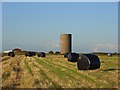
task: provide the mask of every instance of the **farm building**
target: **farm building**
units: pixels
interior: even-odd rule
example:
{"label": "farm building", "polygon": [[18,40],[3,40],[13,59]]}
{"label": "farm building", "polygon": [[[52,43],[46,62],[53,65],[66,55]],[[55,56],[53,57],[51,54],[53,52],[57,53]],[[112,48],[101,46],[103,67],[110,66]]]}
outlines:
{"label": "farm building", "polygon": [[16,48],[11,51],[15,52],[19,52],[22,51],[21,49],[17,48]]}
{"label": "farm building", "polygon": [[3,53],[8,53],[13,51],[11,50],[6,50],[8,51],[3,51]]}

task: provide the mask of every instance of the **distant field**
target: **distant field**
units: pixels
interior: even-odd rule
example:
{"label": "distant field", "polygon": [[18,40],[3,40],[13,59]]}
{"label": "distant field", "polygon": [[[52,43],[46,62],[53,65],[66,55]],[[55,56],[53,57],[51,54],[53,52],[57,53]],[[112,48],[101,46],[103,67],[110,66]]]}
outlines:
{"label": "distant field", "polygon": [[101,61],[101,68],[96,70],[88,70],[82,71],[84,70],[78,70],[77,67],[76,63],[68,62],[66,58],[63,57],[63,55],[47,55],[46,58],[41,58],[36,56],[32,57],[26,57],[23,55],[17,55],[14,57],[10,57],[6,56],[2,57],[3,62],[0,62],[0,66],[2,66],[2,87],[5,88],[118,88],[118,57],[116,56],[111,57],[103,56],[99,56],[99,57]]}

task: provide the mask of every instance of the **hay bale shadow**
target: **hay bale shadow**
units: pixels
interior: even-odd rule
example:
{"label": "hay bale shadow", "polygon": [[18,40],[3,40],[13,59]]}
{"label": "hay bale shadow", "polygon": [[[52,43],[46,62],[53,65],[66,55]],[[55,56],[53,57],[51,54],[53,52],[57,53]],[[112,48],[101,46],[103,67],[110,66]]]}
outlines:
{"label": "hay bale shadow", "polygon": [[111,71],[120,70],[120,69],[113,68],[109,68],[102,71]]}

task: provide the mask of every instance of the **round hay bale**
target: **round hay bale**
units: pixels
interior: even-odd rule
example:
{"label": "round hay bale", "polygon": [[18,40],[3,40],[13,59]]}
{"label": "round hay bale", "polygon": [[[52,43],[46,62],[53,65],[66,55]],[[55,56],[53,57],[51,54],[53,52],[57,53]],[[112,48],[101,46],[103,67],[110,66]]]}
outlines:
{"label": "round hay bale", "polygon": [[38,57],[40,57],[40,53],[38,53]]}
{"label": "round hay bale", "polygon": [[25,56],[27,57],[28,56],[28,52],[24,54],[26,55]]}
{"label": "round hay bale", "polygon": [[49,51],[48,54],[54,54],[54,52],[53,51]]}
{"label": "round hay bale", "polygon": [[15,56],[14,52],[10,52],[9,51],[8,56],[14,57]]}
{"label": "round hay bale", "polygon": [[77,61],[77,66],[79,70],[91,70],[100,68],[100,61],[97,55],[91,54],[84,54],[80,56]]}
{"label": "round hay bale", "polygon": [[109,54],[106,56],[111,57],[114,55],[112,53],[107,53]]}
{"label": "round hay bale", "polygon": [[58,51],[54,53],[57,55],[59,55],[61,53]]}
{"label": "round hay bale", "polygon": [[33,56],[37,55],[36,54],[36,52],[32,52]]}
{"label": "round hay bale", "polygon": [[41,53],[38,53],[38,57],[45,57],[47,55],[43,52],[39,52]]}
{"label": "round hay bale", "polygon": [[27,56],[32,57],[33,55],[33,53],[32,52],[28,52],[24,55]]}
{"label": "round hay bale", "polygon": [[79,54],[75,53],[68,53],[68,61],[73,62],[77,62],[78,57],[79,59]]}
{"label": "round hay bale", "polygon": [[70,53],[65,53],[64,56],[64,58],[68,58],[68,54]]}

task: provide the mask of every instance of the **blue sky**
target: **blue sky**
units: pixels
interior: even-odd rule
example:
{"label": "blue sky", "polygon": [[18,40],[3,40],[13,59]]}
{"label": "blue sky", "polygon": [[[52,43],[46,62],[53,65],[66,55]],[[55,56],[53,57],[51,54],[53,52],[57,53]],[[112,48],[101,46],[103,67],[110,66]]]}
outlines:
{"label": "blue sky", "polygon": [[81,2],[77,3],[69,2],[58,3],[48,2],[44,3],[42,2],[32,3],[34,2],[28,3],[29,2],[25,3],[26,2],[20,3],[7,2],[2,4],[2,41],[3,39],[2,45],[3,50],[7,50],[12,49],[16,47],[26,50],[42,51],[46,51],[47,52],[51,50],[55,51],[59,51],[60,49],[60,34],[65,33],[71,33],[73,37],[72,40],[73,40],[72,45],[72,50],[75,52],[92,52],[96,51],[105,52],[113,52],[117,51],[118,39],[118,9],[117,2],[107,2],[99,3],[95,2],[85,3]]}
{"label": "blue sky", "polygon": [[0,14],[1,12],[0,17],[0,53],[2,50],[2,10],[1,6],[2,8],[2,3],[0,3]]}
{"label": "blue sky", "polygon": [[0,0],[3,2],[119,2],[119,0]]}

